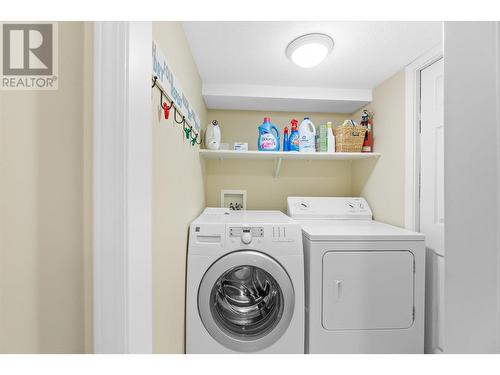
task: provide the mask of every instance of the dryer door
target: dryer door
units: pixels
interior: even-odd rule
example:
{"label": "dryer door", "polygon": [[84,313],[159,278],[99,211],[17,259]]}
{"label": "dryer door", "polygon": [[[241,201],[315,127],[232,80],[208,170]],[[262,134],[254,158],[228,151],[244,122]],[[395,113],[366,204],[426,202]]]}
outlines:
{"label": "dryer door", "polygon": [[206,272],[201,282],[198,293],[198,308],[201,319],[205,327],[212,337],[220,343],[228,348],[238,352],[251,352],[261,350],[275,343],[287,329],[293,316],[294,306],[294,291],[292,283],[284,268],[275,260],[267,255],[254,251],[238,251],[229,254],[217,260]]}
{"label": "dryer door", "polygon": [[330,330],[407,329],[413,324],[414,276],[414,258],[412,253],[408,251],[334,251],[325,253],[323,257],[323,308],[322,324],[325,329]]}

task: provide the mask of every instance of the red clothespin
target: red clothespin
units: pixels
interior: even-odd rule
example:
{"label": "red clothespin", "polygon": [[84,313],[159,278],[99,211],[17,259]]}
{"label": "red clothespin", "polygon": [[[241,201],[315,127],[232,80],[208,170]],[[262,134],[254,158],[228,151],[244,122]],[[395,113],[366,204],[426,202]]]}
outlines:
{"label": "red clothespin", "polygon": [[162,106],[164,113],[165,119],[168,120],[169,116],[169,107],[167,103],[168,102],[163,102]]}

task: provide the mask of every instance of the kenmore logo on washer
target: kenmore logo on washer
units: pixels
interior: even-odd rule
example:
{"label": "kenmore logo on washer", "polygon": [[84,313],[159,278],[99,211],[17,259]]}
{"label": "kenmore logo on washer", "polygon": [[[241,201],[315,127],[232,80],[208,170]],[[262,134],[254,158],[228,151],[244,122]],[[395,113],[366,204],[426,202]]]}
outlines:
{"label": "kenmore logo on washer", "polygon": [[58,34],[57,23],[39,22],[41,23],[1,23],[1,49],[2,55],[0,61],[0,88],[6,90],[58,90]]}

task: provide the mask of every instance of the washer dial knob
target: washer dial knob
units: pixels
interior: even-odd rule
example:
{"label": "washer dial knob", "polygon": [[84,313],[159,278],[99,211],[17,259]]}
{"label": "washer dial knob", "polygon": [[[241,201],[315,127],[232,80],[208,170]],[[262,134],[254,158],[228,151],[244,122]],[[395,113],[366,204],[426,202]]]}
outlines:
{"label": "washer dial knob", "polygon": [[245,244],[250,244],[252,240],[252,235],[250,233],[246,232],[244,233],[243,233],[241,237],[241,241]]}

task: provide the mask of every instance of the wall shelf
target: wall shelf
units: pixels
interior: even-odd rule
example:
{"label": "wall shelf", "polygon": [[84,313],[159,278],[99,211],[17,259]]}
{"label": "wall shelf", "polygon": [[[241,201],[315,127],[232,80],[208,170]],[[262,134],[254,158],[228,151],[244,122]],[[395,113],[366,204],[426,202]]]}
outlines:
{"label": "wall shelf", "polygon": [[288,152],[254,151],[215,150],[200,149],[199,152],[201,158],[212,160],[237,159],[256,160],[275,160],[276,163],[274,176],[278,177],[282,161],[287,159],[296,160],[311,160],[309,161],[319,160],[348,161],[375,158],[381,157],[381,153],[328,153],[322,152],[310,153]]}

